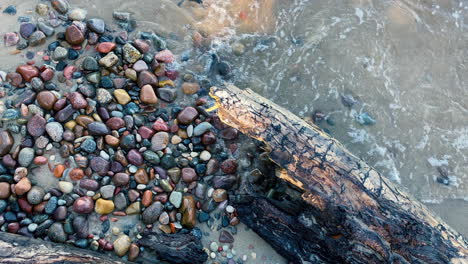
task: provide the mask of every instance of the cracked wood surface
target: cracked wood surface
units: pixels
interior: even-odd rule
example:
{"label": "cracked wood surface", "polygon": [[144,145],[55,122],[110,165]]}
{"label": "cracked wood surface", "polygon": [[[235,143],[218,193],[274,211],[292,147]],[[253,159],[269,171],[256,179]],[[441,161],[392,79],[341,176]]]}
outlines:
{"label": "cracked wood surface", "polygon": [[[319,223],[323,230],[315,238],[326,242],[317,254],[328,254],[337,260],[350,263],[468,263],[467,241],[459,234],[431,212],[426,207],[347,150],[341,144],[314,125],[309,124],[292,113],[249,90],[243,90],[231,85],[222,88],[212,87],[210,95],[216,100],[217,114],[223,122],[239,130],[249,136],[265,143],[271,151],[270,158],[284,170],[278,176],[296,186],[304,192],[302,197],[311,207],[314,212],[308,219]],[[297,257],[302,261],[310,261],[314,256],[307,252]],[[328,241],[331,236],[336,243],[332,245]]]}
{"label": "cracked wood surface", "polygon": [[4,232],[0,232],[0,263],[5,264],[60,264],[69,263],[92,264],[96,263],[105,264],[121,264],[128,263],[116,258],[98,252],[87,250],[65,245],[41,240]]}

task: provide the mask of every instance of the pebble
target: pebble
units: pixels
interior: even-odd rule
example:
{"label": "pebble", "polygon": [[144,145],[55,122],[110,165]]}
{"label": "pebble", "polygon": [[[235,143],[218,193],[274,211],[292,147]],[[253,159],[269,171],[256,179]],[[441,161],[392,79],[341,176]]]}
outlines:
{"label": "pebble", "polygon": [[32,33],[36,31],[36,25],[32,23],[22,23],[20,26],[20,34],[24,39],[28,39],[32,34]]}
{"label": "pebble", "polygon": [[112,179],[115,185],[118,186],[123,186],[127,185],[130,179],[129,175],[125,173],[116,173],[113,177]]}
{"label": "pebble", "polygon": [[200,86],[196,83],[190,83],[186,82],[182,84],[182,90],[184,94],[192,95],[196,93],[200,90]]}
{"label": "pebble", "polygon": [[194,128],[193,135],[196,136],[200,136],[208,131],[212,128],[212,125],[210,123],[206,122],[203,122],[199,124]]}
{"label": "pebble", "polygon": [[87,11],[84,9],[78,8],[76,8],[72,10],[68,13],[68,18],[72,20],[78,21],[82,21],[86,19]]}
{"label": "pebble", "polygon": [[63,14],[67,13],[68,9],[69,9],[69,5],[67,1],[65,0],[52,0],[51,3],[53,8],[59,12],[59,13]]}
{"label": "pebble", "polygon": [[217,242],[214,241],[210,243],[210,250],[214,252],[217,252],[219,247]]}
{"label": "pebble", "polygon": [[152,137],[151,142],[151,150],[155,151],[159,151],[165,149],[167,146],[169,142],[169,134],[166,132],[158,132]]}
{"label": "pebble", "polygon": [[99,64],[107,68],[110,68],[119,62],[119,58],[112,52],[110,52],[104,57],[99,60]]}
{"label": "pebble", "polygon": [[101,53],[108,53],[115,49],[117,45],[113,42],[102,42],[97,45],[96,50]]}
{"label": "pebble", "polygon": [[0,156],[3,156],[9,153],[14,143],[14,139],[13,137],[9,131],[2,130],[1,132],[0,130]]}
{"label": "pebble", "polygon": [[15,186],[15,193],[18,195],[22,195],[28,192],[31,188],[32,187],[31,183],[29,179],[25,177],[26,178],[22,178]]}
{"label": "pebble", "polygon": [[161,202],[157,201],[158,202],[154,202],[151,206],[147,207],[143,213],[142,214],[142,221],[146,224],[152,224],[158,220],[160,215],[162,212],[164,207],[163,206]]}
{"label": "pebble", "polygon": [[219,203],[224,201],[227,200],[228,196],[227,191],[223,189],[217,189],[213,191],[212,197],[214,201]]}
{"label": "pebble", "polygon": [[75,211],[76,213],[85,214],[91,214],[94,208],[94,202],[92,198],[87,196],[83,196],[76,199],[73,205],[73,211]]}
{"label": "pebble", "polygon": [[45,194],[45,190],[41,187],[37,186],[33,186],[30,190],[27,195],[27,199],[30,204],[35,205],[36,205],[42,202],[43,199]]}
{"label": "pebble", "polygon": [[15,32],[7,32],[9,33],[5,33],[4,38],[4,42],[5,46],[9,47],[14,46],[18,43],[20,39],[17,33]]}
{"label": "pebble", "polygon": [[77,45],[81,44],[84,40],[85,38],[83,33],[79,27],[73,24],[66,28],[65,35],[66,40],[69,44],[73,45]]}
{"label": "pebble", "polygon": [[18,72],[26,82],[30,82],[32,78],[40,76],[39,75],[39,71],[36,67],[29,65],[21,65],[16,68],[16,72]]}
{"label": "pebble", "polygon": [[35,32],[31,34],[28,40],[30,46],[34,47],[36,46],[43,45],[46,41],[46,35],[41,31],[35,31]]}
{"label": "pebble", "polygon": [[58,184],[58,188],[59,186],[60,191],[66,194],[67,193],[71,193],[73,190],[73,184],[70,182],[63,181],[59,181]]}
{"label": "pebble", "polygon": [[153,87],[151,85],[147,84],[142,87],[140,91],[140,100],[142,103],[149,104],[156,104],[158,101],[158,99],[155,92],[154,91]]}
{"label": "pebble", "polygon": [[127,62],[131,64],[134,63],[140,59],[142,55],[141,54],[134,46],[128,43],[124,45],[122,49],[123,57]]}
{"label": "pebble", "polygon": [[96,202],[95,208],[95,212],[102,215],[110,214],[114,209],[114,205],[113,201],[100,198]]}
{"label": "pebble", "polygon": [[55,142],[59,142],[63,139],[63,135],[64,131],[62,126],[60,123],[56,122],[49,122],[45,127],[47,133],[51,139]]}
{"label": "pebble", "polygon": [[120,257],[124,256],[127,252],[129,249],[131,244],[131,240],[129,236],[122,234],[115,240],[113,244],[114,250],[115,253]]}
{"label": "pebble", "polygon": [[181,192],[173,191],[170,196],[169,199],[169,200],[176,208],[180,208],[182,202],[182,198],[183,196]]}
{"label": "pebble", "polygon": [[180,209],[180,211],[182,214],[181,224],[185,227],[189,228],[193,228],[195,226],[196,220],[196,205],[194,197],[191,195],[187,195],[183,197],[182,205]]}
{"label": "pebble", "polygon": [[102,186],[100,189],[101,196],[105,199],[112,199],[114,195],[115,187],[114,185],[104,185],[106,186]]}
{"label": "pebble", "polygon": [[110,132],[106,125],[104,123],[100,122],[93,122],[89,124],[88,124],[87,128],[89,132],[91,135],[102,136],[109,134]]}
{"label": "pebble", "polygon": [[157,53],[156,53],[154,58],[159,61],[166,63],[172,63],[174,60],[174,56],[170,50],[166,49],[161,51],[160,51]]}
{"label": "pebble", "polygon": [[9,198],[10,194],[10,184],[9,184],[6,182],[0,182],[0,199],[5,199]]}
{"label": "pebble", "polygon": [[141,211],[141,209],[140,202],[133,202],[135,203],[130,204],[125,211],[126,214],[129,215],[139,214]]}
{"label": "pebble", "polygon": [[138,61],[134,63],[133,68],[136,72],[140,72],[146,70],[148,70],[148,65],[142,60],[138,60]]}
{"label": "pebble", "polygon": [[63,225],[60,223],[53,223],[49,228],[47,234],[51,241],[55,242],[64,243],[67,239],[67,235],[64,230]]}
{"label": "pebble", "polygon": [[37,101],[39,105],[43,108],[47,110],[52,110],[57,100],[56,96],[51,92],[49,91],[43,91],[39,92],[36,98]]}
{"label": "pebble", "polygon": [[87,25],[90,30],[95,32],[99,34],[103,34],[105,31],[105,24],[104,20],[96,18],[92,18],[94,19],[90,19],[87,21]]}
{"label": "pebble", "polygon": [[118,89],[114,90],[114,95],[118,103],[121,104],[125,105],[129,103],[131,101],[131,97],[129,95],[126,90],[122,89]]}
{"label": "pebble", "polygon": [[219,242],[224,243],[233,243],[234,241],[234,236],[233,238],[232,234],[225,230],[220,231]]}
{"label": "pebble", "polygon": [[40,16],[44,16],[48,13],[49,9],[48,5],[42,3],[38,3],[40,4],[37,4],[35,9],[36,13],[40,15]]}
{"label": "pebble", "polygon": [[91,71],[95,71],[99,70],[99,66],[97,60],[93,57],[88,56],[86,57],[85,57],[81,65],[84,70]]}
{"label": "pebble", "polygon": [[177,95],[176,89],[168,88],[160,88],[156,91],[158,98],[159,98],[164,101],[169,103],[174,101],[176,99]]}
{"label": "pebble", "polygon": [[199,157],[201,157],[199,158],[203,161],[209,161],[211,158],[211,153],[205,150],[201,152]]}
{"label": "pebble", "polygon": [[34,158],[34,149],[30,148],[24,148],[19,152],[18,159],[19,164],[23,167],[28,167],[32,162]]}
{"label": "pebble", "polygon": [[150,85],[154,87],[157,87],[158,85],[158,79],[154,74],[149,71],[141,71],[138,76],[137,81],[138,86],[141,88],[146,85]]}
{"label": "pebble", "polygon": [[38,137],[43,135],[45,131],[46,121],[43,117],[37,114],[28,120],[27,125],[27,129],[30,135],[34,137]]}
{"label": "pebble", "polygon": [[46,24],[42,22],[38,22],[37,26],[39,27],[37,28],[47,36],[49,37],[53,35],[54,35],[55,31],[53,27],[49,26]]}
{"label": "pebble", "polygon": [[197,180],[198,178],[198,177],[194,169],[192,168],[183,168],[182,171],[182,180],[187,183],[190,183]]}
{"label": "pebble", "polygon": [[194,121],[197,116],[198,116],[198,112],[195,108],[191,107],[186,107],[178,114],[177,119],[181,124],[187,125]]}

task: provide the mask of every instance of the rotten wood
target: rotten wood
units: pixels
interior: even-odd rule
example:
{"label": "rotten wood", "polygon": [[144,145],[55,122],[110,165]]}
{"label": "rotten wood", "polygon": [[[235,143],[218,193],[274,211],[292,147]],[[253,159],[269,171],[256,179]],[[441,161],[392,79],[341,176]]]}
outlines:
{"label": "rotten wood", "polygon": [[110,256],[94,251],[82,249],[71,246],[46,241],[4,232],[0,232],[0,263],[5,264],[58,264],[69,263],[92,264],[96,263],[105,264],[120,264],[127,263],[115,257]]}
{"label": "rotten wood", "polygon": [[258,95],[249,89],[242,90],[231,85],[222,88],[212,87],[210,95],[216,100],[217,115],[224,123],[237,129],[246,135],[263,142],[271,150],[270,159],[283,169],[277,176],[303,191],[302,198],[307,204],[303,211],[295,215],[281,210],[265,200],[255,200],[250,204],[239,208],[242,220],[274,247],[286,258],[295,263],[313,262],[336,263],[468,263],[468,250],[466,240],[423,205],[374,169],[348,151],[345,147],[315,126],[307,123],[287,110]]}
{"label": "rotten wood", "polygon": [[191,234],[184,234],[178,233],[174,234],[170,234],[151,232],[145,232],[142,239],[138,241],[139,245],[144,246],[146,250],[154,251],[152,252],[161,259],[173,263],[187,263],[200,264],[205,263],[208,257],[207,253],[203,249],[203,247],[199,239],[198,239]]}

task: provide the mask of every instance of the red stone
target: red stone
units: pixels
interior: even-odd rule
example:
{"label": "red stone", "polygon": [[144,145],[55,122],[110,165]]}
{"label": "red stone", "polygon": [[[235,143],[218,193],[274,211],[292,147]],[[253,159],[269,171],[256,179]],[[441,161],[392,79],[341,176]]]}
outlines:
{"label": "red stone", "polygon": [[152,137],[153,136],[155,132],[152,129],[145,126],[143,126],[138,129],[138,133],[143,139],[147,139]]}
{"label": "red stone", "polygon": [[179,72],[178,71],[174,71],[170,70],[172,71],[166,71],[165,74],[168,78],[172,80],[176,80],[178,78],[179,74]]}
{"label": "red stone", "polygon": [[47,68],[41,72],[40,77],[41,77],[43,81],[50,81],[54,76],[54,71],[51,69],[49,68]]}
{"label": "red stone", "polygon": [[68,94],[68,99],[69,99],[74,109],[83,109],[87,107],[88,106],[88,102],[87,101],[81,93],[77,92],[74,92],[69,95]]}
{"label": "red stone", "polygon": [[73,73],[77,71],[77,68],[74,66],[70,65],[64,68],[63,73],[65,77],[67,80],[71,80],[73,76]]}
{"label": "red stone", "polygon": [[73,45],[77,45],[81,44],[84,40],[84,35],[83,33],[78,26],[75,25],[71,25],[67,27],[65,34],[66,40],[69,44]]}
{"label": "red stone", "polygon": [[224,173],[228,174],[232,174],[236,173],[237,169],[237,161],[233,159],[228,159],[221,163],[221,169]]}
{"label": "red stone", "polygon": [[10,84],[16,87],[18,87],[22,85],[23,79],[20,73],[12,72],[7,74],[6,79]]}
{"label": "red stone", "polygon": [[97,45],[96,50],[101,53],[108,53],[115,49],[116,45],[116,43],[110,42],[102,42]]}
{"label": "red stone", "polygon": [[158,61],[160,61],[166,63],[172,63],[174,60],[174,56],[170,50],[166,49],[156,53],[156,54],[154,58]]}
{"label": "red stone", "polygon": [[149,51],[150,47],[149,43],[147,41],[140,39],[136,39],[133,43],[134,46],[142,53],[147,53]]}
{"label": "red stone", "polygon": [[36,67],[29,65],[22,65],[17,67],[16,72],[18,72],[26,82],[30,82],[32,78],[40,76],[39,75],[39,71]]}
{"label": "red stone", "polygon": [[85,197],[80,197],[76,199],[73,205],[73,210],[77,213],[84,214],[88,214],[93,212],[94,206],[94,202],[92,198],[87,196],[83,196]]}
{"label": "red stone", "polygon": [[22,210],[23,211],[30,214],[32,213],[33,207],[31,204],[29,204],[25,198],[21,198],[19,199],[18,200],[18,204]]}
{"label": "red stone", "polygon": [[158,118],[154,123],[152,127],[154,130],[158,132],[163,131],[168,132],[169,130],[169,128],[167,124],[162,118]]}
{"label": "red stone", "polygon": [[106,126],[113,130],[117,130],[121,128],[125,127],[125,122],[122,118],[116,117],[112,117],[106,121]]}

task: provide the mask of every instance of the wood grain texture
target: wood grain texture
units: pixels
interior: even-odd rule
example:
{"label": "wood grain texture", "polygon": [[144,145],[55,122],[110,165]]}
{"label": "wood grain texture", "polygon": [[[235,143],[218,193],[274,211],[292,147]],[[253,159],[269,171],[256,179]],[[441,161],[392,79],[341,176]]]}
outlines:
{"label": "wood grain texture", "polygon": [[[317,234],[312,238],[318,243],[323,245],[315,252],[298,254],[296,258],[285,255],[291,261],[313,261],[317,256],[327,262],[326,258],[346,263],[468,263],[468,250],[466,240],[459,234],[431,212],[422,204],[350,152],[337,141],[315,126],[307,123],[287,110],[258,95],[249,89],[243,91],[231,84],[221,88],[212,87],[210,95],[216,100],[217,114],[223,122],[249,136],[265,143],[270,150],[270,158],[279,166],[284,169],[278,176],[299,188],[303,191],[302,199],[309,205],[305,213],[292,217],[302,223],[315,223],[311,227],[320,228],[318,232],[314,231],[310,234]],[[251,227],[257,231],[261,229],[257,220],[251,219]],[[285,222],[283,227],[294,224]],[[260,230],[261,236],[266,237]]]}

